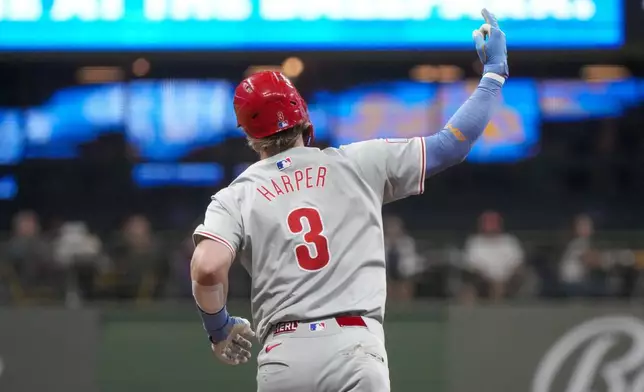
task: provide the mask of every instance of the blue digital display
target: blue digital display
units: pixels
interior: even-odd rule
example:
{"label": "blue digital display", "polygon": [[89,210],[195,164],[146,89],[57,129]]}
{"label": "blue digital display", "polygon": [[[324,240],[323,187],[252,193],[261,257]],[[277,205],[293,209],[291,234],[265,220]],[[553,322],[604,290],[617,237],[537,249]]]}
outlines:
{"label": "blue digital display", "polygon": [[197,147],[216,144],[222,141],[230,130],[235,128],[232,100],[233,88],[230,83],[218,81],[140,81],[129,85],[126,121],[126,135],[131,144],[137,148],[140,156],[155,160],[176,160]]}
{"label": "blue digital display", "polygon": [[[477,82],[460,82],[442,85],[410,82],[399,82],[358,87],[350,90],[335,94],[327,100],[337,103],[335,106],[329,106],[330,118],[334,144],[344,144],[376,138],[406,138],[432,134],[443,128],[449,119],[468,98],[476,88]],[[511,79],[504,88],[502,102],[482,136],[476,143],[468,157],[469,161],[478,163],[495,162],[512,162],[527,158],[537,152],[539,140],[539,110],[535,82],[531,80]]]}
{"label": "blue digital display", "polygon": [[133,170],[132,174],[134,182],[140,187],[144,188],[157,187],[180,186],[188,186],[209,187],[218,185],[223,179],[224,175],[224,170],[219,164],[211,163],[148,163],[137,165]]}
{"label": "blue digital display", "polygon": [[42,106],[25,111],[25,131],[27,142],[26,157],[31,158],[74,158],[78,153],[78,146],[94,140],[103,133],[121,129],[124,117],[125,97],[125,86],[118,84],[72,87],[58,91]]}
{"label": "blue digital display", "polygon": [[586,82],[575,80],[545,81],[540,86],[540,104],[544,119],[562,121],[620,116],[626,109],[644,101],[644,93],[642,81],[633,79],[629,80],[606,82]]}
{"label": "blue digital display", "polygon": [[329,115],[331,110],[331,106],[335,103],[331,94],[324,92],[319,92],[310,99],[308,103],[308,108],[311,121],[314,127],[315,138],[321,140],[328,140],[330,136],[330,120]]}
{"label": "blue digital display", "polygon": [[432,105],[436,97],[437,85],[426,83],[404,82],[398,82],[358,87],[338,94],[328,100],[335,102],[335,105],[330,105],[328,109],[333,130],[333,139],[336,144],[346,144],[359,141],[377,138],[405,138],[428,134],[429,130],[434,129],[438,126],[431,113]]}
{"label": "blue digital display", "polygon": [[[480,13],[481,2],[443,0],[135,0],[0,0],[0,50],[165,50],[208,49],[212,50],[329,49],[409,49],[472,48],[470,31],[482,24]],[[500,19],[510,47],[525,48],[588,48],[620,46],[624,41],[622,0],[512,0],[511,4],[497,1],[492,9]]]}
{"label": "blue digital display", "polygon": [[[478,163],[489,162],[512,162],[527,158],[537,153],[539,139],[539,109],[535,83],[531,80],[509,79],[503,88],[501,102],[483,134],[474,145],[468,157],[469,161]],[[475,89],[478,83],[474,82],[470,83],[463,82],[446,85],[441,88],[440,99],[443,110],[443,122],[447,123],[449,119],[467,99]]]}
{"label": "blue digital display", "polygon": [[[141,81],[128,84],[113,84],[73,87],[60,90],[41,106],[24,110],[24,124],[18,129],[13,125],[14,133],[19,132],[25,140],[25,157],[53,159],[77,157],[79,145],[97,140],[100,135],[111,132],[125,133],[126,138],[141,158],[153,160],[176,160],[184,156],[196,147],[217,144],[235,127],[232,105],[232,84],[222,81],[168,81]],[[0,123],[7,127],[14,123],[9,111],[5,116],[0,110]],[[9,137],[13,134],[8,132],[0,137]]]}
{"label": "blue digital display", "polygon": [[18,191],[18,186],[16,181],[14,177],[10,175],[0,177],[0,200],[10,200],[14,199]]}
{"label": "blue digital display", "polygon": [[[0,165],[16,165],[26,158],[68,159],[77,158],[81,145],[93,142],[106,133],[120,133],[128,142],[130,147],[143,160],[162,162],[175,162],[202,148],[219,145],[229,138],[243,137],[243,132],[236,128],[232,104],[232,84],[226,81],[172,80],[142,81],[129,84],[115,84],[72,87],[60,90],[40,106],[24,109],[0,108]],[[476,87],[476,82],[441,84],[402,81],[359,86],[338,92],[318,92],[309,99],[309,107],[317,138],[336,146],[376,138],[403,138],[432,134],[443,127]],[[621,115],[625,109],[644,103],[644,80],[633,79],[610,82],[556,81],[549,80],[540,82],[511,78],[503,89],[503,101],[483,136],[476,144],[468,159],[473,162],[511,162],[533,155],[538,149],[540,119],[565,121]]]}
{"label": "blue digital display", "polygon": [[0,165],[11,165],[19,162],[23,159],[25,139],[21,124],[21,114],[18,110],[0,109]]}

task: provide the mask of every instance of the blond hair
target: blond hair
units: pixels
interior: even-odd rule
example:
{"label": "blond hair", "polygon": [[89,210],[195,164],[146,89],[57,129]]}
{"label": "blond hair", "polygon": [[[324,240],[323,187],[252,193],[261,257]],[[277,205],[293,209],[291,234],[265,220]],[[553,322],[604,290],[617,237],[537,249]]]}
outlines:
{"label": "blond hair", "polygon": [[248,144],[256,153],[265,152],[270,155],[274,155],[287,150],[295,146],[300,138],[311,127],[310,123],[303,123],[305,124],[300,124],[265,138],[259,139],[248,137]]}

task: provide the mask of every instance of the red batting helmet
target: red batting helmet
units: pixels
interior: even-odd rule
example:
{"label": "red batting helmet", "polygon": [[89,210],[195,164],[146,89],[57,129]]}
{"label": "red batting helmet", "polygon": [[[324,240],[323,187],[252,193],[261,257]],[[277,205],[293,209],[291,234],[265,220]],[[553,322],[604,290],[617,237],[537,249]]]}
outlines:
{"label": "red batting helmet", "polygon": [[[243,80],[236,88],[233,102],[238,126],[242,128],[246,134],[253,138],[261,139],[298,125],[310,123],[308,109],[306,103],[292,83],[282,73],[270,71],[262,71]],[[306,146],[311,143],[313,135],[313,126],[304,136]]]}

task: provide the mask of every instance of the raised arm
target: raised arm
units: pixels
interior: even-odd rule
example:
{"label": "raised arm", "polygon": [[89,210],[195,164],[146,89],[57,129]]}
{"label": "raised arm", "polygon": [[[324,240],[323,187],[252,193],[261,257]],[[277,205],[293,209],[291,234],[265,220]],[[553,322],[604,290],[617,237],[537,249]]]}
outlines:
{"label": "raised arm", "polygon": [[482,14],[486,22],[480,29],[473,32],[473,37],[479,57],[484,66],[483,76],[476,90],[454,115],[440,132],[425,138],[426,154],[426,167],[427,175],[432,175],[461,162],[466,158],[473,144],[483,132],[490,120],[497,102],[502,87],[509,75],[505,34],[500,30],[497,18],[484,8]]}

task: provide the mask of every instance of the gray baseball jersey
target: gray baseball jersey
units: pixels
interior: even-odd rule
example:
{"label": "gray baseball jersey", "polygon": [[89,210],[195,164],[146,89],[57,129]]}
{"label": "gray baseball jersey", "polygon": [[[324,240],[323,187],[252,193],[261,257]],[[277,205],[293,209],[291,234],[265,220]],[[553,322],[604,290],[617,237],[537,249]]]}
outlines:
{"label": "gray baseball jersey", "polygon": [[386,292],[385,257],[381,209],[383,204],[423,192],[425,173],[425,143],[423,138],[372,140],[324,150],[306,147],[297,147],[253,164],[227,187],[215,194],[206,212],[205,221],[194,232],[195,243],[206,237],[222,243],[235,255],[239,249],[250,253],[243,263],[252,278],[251,296],[253,320],[259,337],[265,336],[272,325],[281,321],[313,320],[340,314],[359,314],[383,321]]}

